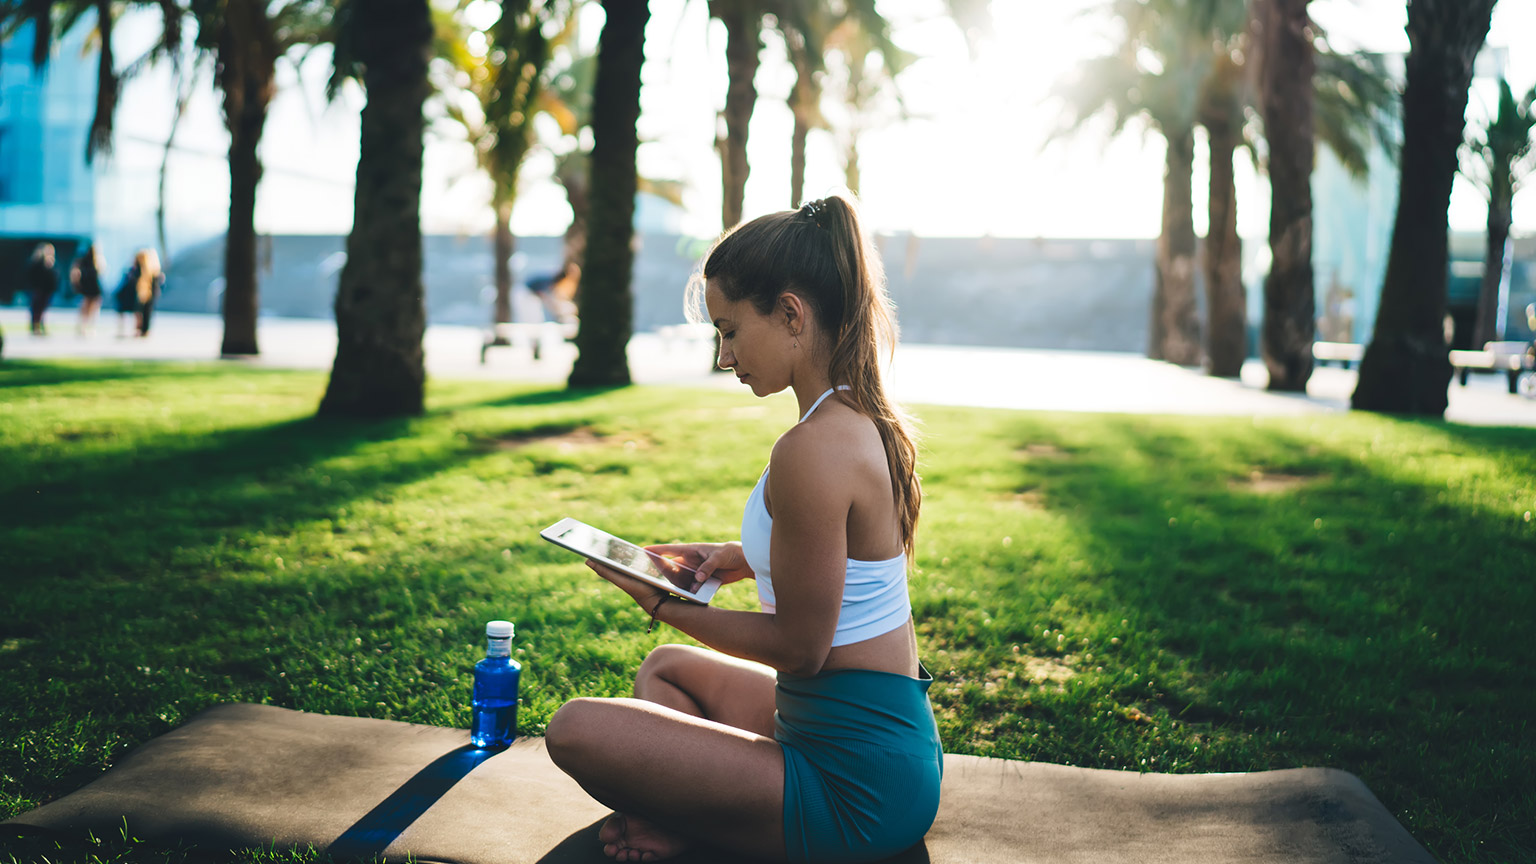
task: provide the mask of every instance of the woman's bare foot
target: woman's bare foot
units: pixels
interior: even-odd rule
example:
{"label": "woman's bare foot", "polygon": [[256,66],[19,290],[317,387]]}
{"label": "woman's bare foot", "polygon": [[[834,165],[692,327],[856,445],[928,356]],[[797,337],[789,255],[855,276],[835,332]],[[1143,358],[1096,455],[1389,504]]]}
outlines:
{"label": "woman's bare foot", "polygon": [[673,857],[686,850],[690,844],[686,840],[639,817],[616,812],[611,814],[601,827],[598,835],[605,855],[621,862],[645,862],[658,861]]}

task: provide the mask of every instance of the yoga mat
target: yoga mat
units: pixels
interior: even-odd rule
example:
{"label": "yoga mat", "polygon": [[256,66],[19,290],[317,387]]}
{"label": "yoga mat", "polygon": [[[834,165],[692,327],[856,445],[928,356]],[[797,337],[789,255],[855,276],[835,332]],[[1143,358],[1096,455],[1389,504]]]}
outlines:
{"label": "yoga mat", "polygon": [[[605,861],[595,834],[607,811],[551,763],[541,738],[524,738],[494,756],[468,747],[468,731],[364,718],[326,716],[255,704],[228,704],[206,709],[177,729],[144,743],[97,780],[69,795],[0,824],[0,837],[26,831],[114,835],[126,820],[132,834],[150,843],[191,844],[206,852],[263,845],[314,847],[341,856],[465,864],[598,864]],[[904,864],[1013,864],[1123,861],[1214,864],[1434,862],[1358,779],[1345,771],[1318,768],[1203,775],[1142,774],[948,754],[939,816],[923,843],[892,860]],[[675,860],[689,864],[737,861],[739,856],[697,848]]]}

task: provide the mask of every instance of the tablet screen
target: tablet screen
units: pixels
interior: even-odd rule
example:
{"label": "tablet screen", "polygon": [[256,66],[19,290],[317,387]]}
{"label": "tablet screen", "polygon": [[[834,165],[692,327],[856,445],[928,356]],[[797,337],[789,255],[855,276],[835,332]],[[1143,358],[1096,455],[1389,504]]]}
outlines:
{"label": "tablet screen", "polygon": [[615,564],[621,568],[654,581],[669,583],[679,593],[693,598],[696,575],[694,570],[672,560],[649,552],[641,547],[574,519],[564,519],[540,533],[548,540],[583,555]]}

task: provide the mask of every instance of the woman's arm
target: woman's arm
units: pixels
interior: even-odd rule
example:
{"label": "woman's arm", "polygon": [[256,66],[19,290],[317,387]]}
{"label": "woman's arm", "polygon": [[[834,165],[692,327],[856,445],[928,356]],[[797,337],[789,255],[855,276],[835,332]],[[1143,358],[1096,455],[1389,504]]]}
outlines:
{"label": "woman's arm", "polygon": [[811,675],[820,671],[830,651],[841,605],[846,567],[846,521],[851,502],[846,463],[809,426],[792,428],[776,445],[770,465],[768,494],[773,504],[774,522],[771,552],[776,603],[775,613],[744,612],[707,607],[676,600],[662,603],[663,592],[593,562],[588,565],[630,594],[646,612],[717,650],[797,675]]}

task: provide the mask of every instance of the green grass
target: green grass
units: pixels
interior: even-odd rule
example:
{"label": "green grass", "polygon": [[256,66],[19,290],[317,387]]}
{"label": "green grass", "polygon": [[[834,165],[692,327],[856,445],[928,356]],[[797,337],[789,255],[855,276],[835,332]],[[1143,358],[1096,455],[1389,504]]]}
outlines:
{"label": "green grass", "polygon": [[[433,382],[427,417],[378,423],[314,420],[323,375],[210,365],[4,363],[0,376],[0,819],[46,802],[87,783],[133,747],[214,704],[236,700],[461,728],[485,620],[512,618],[524,671],[520,731],[539,735],[556,707],[574,695],[624,695],[640,658],[676,631],[645,635],[643,613],[535,532],[562,515],[575,515],[641,540],[730,538],[775,436],[795,419],[791,399],[657,387],[580,393],[504,384]],[[1183,773],[1330,766],[1357,773],[1417,839],[1444,861],[1498,862],[1536,859],[1536,685],[1530,634],[1536,612],[1536,433],[1357,415],[1254,420],[1045,414],[923,407],[925,502],[911,596],[941,732],[948,751],[1106,768]],[[152,854],[126,836],[71,849],[80,861],[140,860]],[[751,586],[737,586],[718,602],[751,609]],[[249,860],[291,860],[286,850],[254,850]]]}

